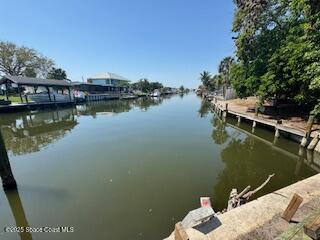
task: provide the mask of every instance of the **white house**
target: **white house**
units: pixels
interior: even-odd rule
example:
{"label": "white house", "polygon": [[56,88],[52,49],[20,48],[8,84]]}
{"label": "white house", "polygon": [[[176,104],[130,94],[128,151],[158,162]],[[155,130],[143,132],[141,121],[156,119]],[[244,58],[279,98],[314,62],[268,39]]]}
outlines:
{"label": "white house", "polygon": [[86,82],[91,83],[97,85],[113,87],[121,87],[130,82],[129,80],[117,74],[112,73],[108,72],[104,72],[106,73],[101,73],[94,76],[88,78]]}

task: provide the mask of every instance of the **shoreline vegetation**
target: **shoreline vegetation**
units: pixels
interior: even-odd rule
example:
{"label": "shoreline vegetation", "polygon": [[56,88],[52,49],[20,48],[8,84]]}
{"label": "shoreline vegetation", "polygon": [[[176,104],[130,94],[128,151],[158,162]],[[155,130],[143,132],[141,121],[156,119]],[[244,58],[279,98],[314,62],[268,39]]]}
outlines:
{"label": "shoreline vegetation", "polygon": [[[61,68],[57,67],[53,60],[46,57],[34,49],[28,48],[24,46],[19,46],[11,42],[0,42],[0,79],[6,76],[21,77],[25,77],[37,80],[60,80],[65,81],[71,84],[83,84],[81,82],[74,82],[68,78],[66,71]],[[190,91],[190,89],[184,87],[183,85],[178,88],[165,86],[162,83],[151,81],[145,78],[143,78],[131,84],[129,81],[121,81],[115,85],[111,85],[115,90],[103,90],[99,92],[95,91],[83,91],[84,95],[92,94],[93,95],[98,93],[103,94],[115,93],[121,95],[123,99],[135,97],[152,96],[155,91],[156,91],[160,94],[185,93]],[[27,95],[24,93],[26,88],[18,86],[0,84],[0,104],[6,100],[15,104],[24,102],[24,99],[28,103]],[[38,87],[34,85],[34,91],[36,91]],[[49,83],[46,90],[50,87]],[[88,82],[84,84],[92,84]],[[18,95],[22,93],[22,97]]]}
{"label": "shoreline vegetation", "polygon": [[320,8],[319,1],[311,0],[301,1],[297,0],[289,1],[276,0],[272,1],[252,0],[248,1],[235,1],[235,10],[232,29],[236,48],[235,56],[227,57],[222,60],[218,69],[218,74],[212,75],[206,70],[200,76],[202,83],[197,91],[214,93],[220,91],[223,95],[228,87],[235,90],[239,98],[246,98],[252,96],[256,96],[258,100],[256,104],[260,107],[267,102],[272,104],[276,107],[285,104],[296,107],[296,111],[303,111],[305,115],[309,115],[318,118],[320,111]]}
{"label": "shoreline vegetation", "polygon": [[[212,74],[208,71],[203,71],[200,75],[201,84],[198,88],[197,94],[210,101],[217,115],[225,122],[229,111],[237,118],[239,125],[242,118],[252,120],[252,132],[258,122],[273,127],[275,131],[275,139],[281,135],[279,129],[285,129],[287,125],[302,132],[301,146],[320,151],[319,133],[320,101],[320,2],[316,0],[294,0],[290,1],[274,0],[270,1],[260,0],[238,1],[234,1],[235,8],[232,27],[233,37],[236,49],[234,56],[229,56],[222,59],[217,70],[217,74]],[[248,229],[248,236],[243,234],[243,227],[237,229],[238,224],[234,226],[232,221],[218,221],[236,212],[233,210],[221,216],[215,216],[218,220],[214,223],[209,220],[203,225],[214,225],[212,230],[204,232],[208,239],[214,239],[218,236],[228,239],[238,239],[244,237],[251,239],[258,236],[263,236],[272,239],[288,229],[288,225],[283,227],[275,226],[276,221],[284,225],[279,219],[284,218],[288,223],[297,211],[301,214],[299,207],[302,201],[309,202],[302,199],[308,198],[308,194],[296,188],[299,184],[309,188],[317,195],[315,185],[319,185],[316,181],[311,183],[311,178],[298,184],[287,186],[293,190],[288,196],[291,202],[281,201],[288,204],[285,213],[280,208],[271,210],[267,205],[268,201],[260,201],[254,211],[250,212],[250,206],[246,205],[238,210],[229,220],[239,218],[245,214],[249,220],[244,227]],[[270,215],[267,231],[260,228],[256,222],[257,216],[251,219],[260,208],[269,210],[269,214],[263,214],[260,218],[266,218]],[[183,229],[183,222],[177,224],[174,231],[174,240],[179,236],[197,236],[189,228]],[[240,205],[235,193],[230,192],[230,208]],[[301,226],[290,233],[293,237],[298,232],[301,236],[307,232],[306,227]],[[302,214],[305,223],[311,220],[307,218],[311,213],[315,214],[315,210],[308,210]],[[293,213],[288,220],[285,216],[289,210]],[[221,235],[214,235],[220,229],[224,229]],[[299,198],[299,204],[293,208],[295,200]],[[275,231],[277,227],[282,228],[280,232]],[[270,194],[262,197],[267,200]],[[273,233],[269,233],[271,228],[273,229]],[[313,196],[310,201],[315,201]],[[319,223],[315,228],[319,229]],[[318,209],[316,215],[319,217]],[[315,209],[319,208],[318,203]]]}

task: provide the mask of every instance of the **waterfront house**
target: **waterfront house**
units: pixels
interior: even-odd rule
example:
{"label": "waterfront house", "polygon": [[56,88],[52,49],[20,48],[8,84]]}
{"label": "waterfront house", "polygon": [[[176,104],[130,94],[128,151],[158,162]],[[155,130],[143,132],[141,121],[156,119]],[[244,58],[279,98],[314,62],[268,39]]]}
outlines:
{"label": "waterfront house", "polygon": [[129,80],[117,74],[112,73],[108,72],[104,72],[106,73],[101,73],[88,78],[87,81],[89,84],[98,85],[106,87],[108,87],[109,91],[127,91],[128,89]]}

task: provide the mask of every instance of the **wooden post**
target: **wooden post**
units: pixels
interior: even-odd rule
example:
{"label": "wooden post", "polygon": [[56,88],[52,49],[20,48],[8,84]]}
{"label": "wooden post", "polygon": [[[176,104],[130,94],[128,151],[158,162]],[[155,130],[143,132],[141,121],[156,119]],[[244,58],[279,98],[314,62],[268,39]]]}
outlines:
{"label": "wooden post", "polygon": [[46,87],[47,89],[49,100],[51,102],[52,102],[51,95],[50,96],[50,91],[49,87]]}
{"label": "wooden post", "polygon": [[307,149],[310,150],[314,150],[319,141],[319,135],[316,135],[312,140],[310,144],[308,145]]}
{"label": "wooden post", "polygon": [[256,132],[255,131],[256,125],[256,121],[253,121],[252,126],[252,133]]}
{"label": "wooden post", "polygon": [[306,136],[307,140],[308,140],[311,134],[312,128],[314,121],[315,117],[314,115],[310,115],[307,123],[306,132]]}
{"label": "wooden post", "polygon": [[226,120],[227,116],[227,111],[223,111],[223,120]]}
{"label": "wooden post", "polygon": [[300,146],[305,147],[307,146],[308,141],[306,137],[303,137],[301,141]]}
{"label": "wooden post", "polygon": [[294,195],[291,200],[289,204],[284,212],[281,217],[288,222],[290,222],[292,218],[303,201],[303,198],[297,194],[294,194]]}
{"label": "wooden post", "polygon": [[280,137],[280,133],[278,128],[276,126],[275,129],[275,137],[278,138]]}
{"label": "wooden post", "polygon": [[22,97],[20,85],[18,85],[18,90],[21,102],[22,104],[23,102],[23,98]]}
{"label": "wooden post", "polygon": [[259,107],[257,103],[255,105],[255,116],[258,116],[258,113]]}
{"label": "wooden post", "polygon": [[13,189],[17,189],[17,185],[11,170],[11,168],[5,145],[1,131],[0,129],[0,176],[2,180],[3,188],[5,191]]}
{"label": "wooden post", "polygon": [[9,97],[8,90],[9,92],[8,88],[8,84],[6,82],[5,84],[5,88],[6,88],[5,92],[6,96],[6,100],[9,101]]}
{"label": "wooden post", "polygon": [[305,149],[302,147],[300,147],[298,153],[299,156],[302,157],[304,155]]}
{"label": "wooden post", "polygon": [[253,121],[253,123],[252,127],[255,128],[256,126],[256,121]]}
{"label": "wooden post", "polygon": [[71,95],[71,91],[69,86],[68,89],[69,97],[70,103],[72,100]]}
{"label": "wooden post", "polygon": [[313,239],[320,239],[320,216],[318,215],[317,217],[311,220],[304,225],[304,233]]}
{"label": "wooden post", "polygon": [[175,226],[174,235],[174,240],[189,240],[189,238],[181,223],[182,222],[178,222]]}
{"label": "wooden post", "polygon": [[228,112],[228,103],[226,103],[225,106],[225,111]]}
{"label": "wooden post", "polygon": [[28,105],[29,101],[28,103],[28,97],[29,96],[25,95],[25,100]]}
{"label": "wooden post", "polygon": [[314,150],[315,151],[319,153],[320,153],[320,141],[319,141]]}

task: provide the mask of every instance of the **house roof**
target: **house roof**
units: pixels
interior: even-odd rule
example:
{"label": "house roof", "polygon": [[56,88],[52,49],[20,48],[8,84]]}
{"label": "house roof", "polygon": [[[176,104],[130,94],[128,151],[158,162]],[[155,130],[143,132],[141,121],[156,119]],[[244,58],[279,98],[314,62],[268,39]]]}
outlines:
{"label": "house roof", "polygon": [[7,75],[0,79],[0,84],[2,84],[9,80],[10,81],[19,85],[39,86],[56,86],[71,87],[72,85],[71,83],[65,80],[49,79],[34,78],[19,76],[11,76]]}
{"label": "house roof", "polygon": [[123,81],[129,81],[129,80],[117,74],[108,72],[103,73],[97,74],[93,76],[88,78],[89,79],[113,79]]}

